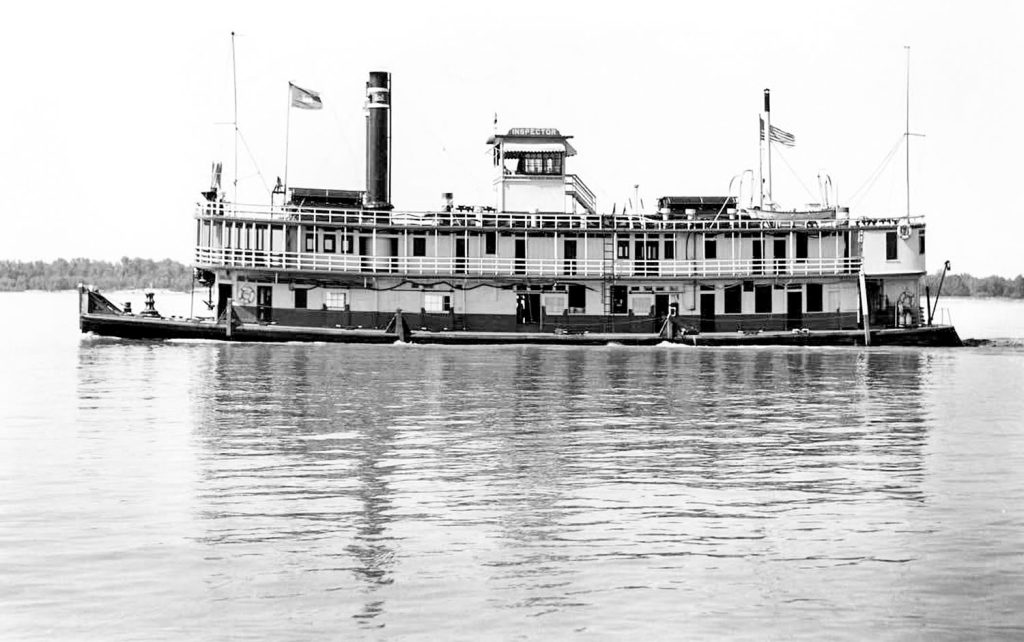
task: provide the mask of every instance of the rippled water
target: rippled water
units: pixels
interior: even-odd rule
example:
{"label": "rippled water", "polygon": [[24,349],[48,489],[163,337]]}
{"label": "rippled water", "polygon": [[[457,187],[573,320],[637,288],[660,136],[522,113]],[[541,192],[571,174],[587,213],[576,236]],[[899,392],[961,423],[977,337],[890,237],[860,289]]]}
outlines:
{"label": "rippled water", "polygon": [[[665,638],[1021,638],[1024,627],[1024,350],[1012,347],[965,349],[777,349],[446,347],[131,342],[78,336],[72,296],[3,294],[0,457],[0,636],[4,639],[99,639],[620,638],[637,634]],[[33,317],[5,314],[10,309],[34,309]]]}

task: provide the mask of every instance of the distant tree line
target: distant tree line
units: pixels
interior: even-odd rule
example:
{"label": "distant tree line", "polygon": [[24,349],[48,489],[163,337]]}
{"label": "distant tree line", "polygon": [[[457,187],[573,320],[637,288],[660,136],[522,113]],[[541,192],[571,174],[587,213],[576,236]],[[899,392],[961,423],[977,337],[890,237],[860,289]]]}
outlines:
{"label": "distant tree line", "polygon": [[85,258],[59,259],[51,262],[35,261],[28,262],[0,260],[0,291],[49,290],[60,290],[73,289],[80,283],[96,286],[102,290],[153,288],[187,291],[191,288],[192,271],[190,267],[170,259],[155,261],[150,259],[122,257],[118,262],[99,261]]}
{"label": "distant tree line", "polygon": [[[56,260],[51,262],[37,261],[24,262],[0,260],[0,291],[49,290],[73,289],[80,283],[93,285],[103,290],[132,289],[149,287],[182,291],[187,291],[191,288],[192,271],[190,267],[170,259],[155,261],[148,259],[123,257],[117,262],[100,261],[82,258]],[[942,284],[942,294],[946,296],[982,296],[1024,298],[1024,274],[1011,279],[999,276],[977,277],[967,274],[948,274]],[[925,276],[925,282],[934,296],[938,289],[941,272]]]}
{"label": "distant tree line", "polygon": [[[1024,298],[1024,275],[1019,275],[1014,278],[1007,278],[998,276],[976,277],[969,274],[947,274],[943,282],[941,291],[943,296],[962,296]],[[925,283],[930,289],[933,297],[937,293],[942,271],[926,276]]]}

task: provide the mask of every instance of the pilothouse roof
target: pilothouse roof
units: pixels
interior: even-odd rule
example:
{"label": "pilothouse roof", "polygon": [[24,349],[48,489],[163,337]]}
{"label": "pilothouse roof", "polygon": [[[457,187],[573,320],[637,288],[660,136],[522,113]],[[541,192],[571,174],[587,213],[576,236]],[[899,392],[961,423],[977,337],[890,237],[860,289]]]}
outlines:
{"label": "pilothouse roof", "polygon": [[564,152],[566,156],[573,156],[577,153],[575,149],[568,141],[572,136],[561,134],[558,129],[550,128],[517,127],[509,129],[507,134],[496,134],[487,139],[487,144],[500,148],[504,153],[557,152]]}

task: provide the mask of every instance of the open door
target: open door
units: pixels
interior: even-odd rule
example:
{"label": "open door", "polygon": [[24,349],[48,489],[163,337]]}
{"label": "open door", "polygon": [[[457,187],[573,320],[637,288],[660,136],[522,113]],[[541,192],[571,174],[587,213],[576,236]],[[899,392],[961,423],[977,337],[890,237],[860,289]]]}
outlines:
{"label": "open door", "polygon": [[715,332],[715,292],[702,292],[700,295],[700,332]]}
{"label": "open door", "polygon": [[794,329],[798,329],[803,327],[803,293],[800,291],[795,291],[789,290],[787,294],[786,328],[789,330]]}
{"label": "open door", "polygon": [[233,285],[221,283],[222,284],[218,284],[218,298],[216,311],[218,320],[224,315],[226,308],[228,299],[233,297]]}

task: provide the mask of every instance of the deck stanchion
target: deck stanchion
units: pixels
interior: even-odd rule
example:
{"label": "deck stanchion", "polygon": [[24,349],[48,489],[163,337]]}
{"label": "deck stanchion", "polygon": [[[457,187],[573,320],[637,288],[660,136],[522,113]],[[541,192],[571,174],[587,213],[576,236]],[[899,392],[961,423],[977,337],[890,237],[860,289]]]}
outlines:
{"label": "deck stanchion", "polygon": [[225,330],[227,338],[231,338],[232,334],[233,316],[233,298],[226,298],[225,317]]}

